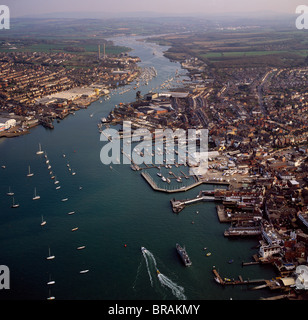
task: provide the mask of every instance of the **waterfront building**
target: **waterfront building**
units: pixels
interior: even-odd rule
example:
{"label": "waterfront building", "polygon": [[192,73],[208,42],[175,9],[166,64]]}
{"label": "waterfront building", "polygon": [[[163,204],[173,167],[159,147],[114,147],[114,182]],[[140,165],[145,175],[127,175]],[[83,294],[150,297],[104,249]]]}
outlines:
{"label": "waterfront building", "polygon": [[259,241],[261,245],[259,249],[259,254],[262,259],[269,259],[274,255],[275,255],[279,254],[282,250],[282,246],[283,242],[279,235],[274,230],[270,229],[268,230],[264,229],[262,229],[262,236],[263,240]]}
{"label": "waterfront building", "polygon": [[0,131],[8,130],[10,128],[16,126],[16,120],[14,119],[0,118]]}

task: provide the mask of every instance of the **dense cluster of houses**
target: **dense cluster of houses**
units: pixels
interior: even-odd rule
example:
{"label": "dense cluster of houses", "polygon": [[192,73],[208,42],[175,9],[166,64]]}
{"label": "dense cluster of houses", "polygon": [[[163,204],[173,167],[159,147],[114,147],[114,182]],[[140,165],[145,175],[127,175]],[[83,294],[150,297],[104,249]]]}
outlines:
{"label": "dense cluster of houses", "polygon": [[139,71],[137,65],[139,58],[135,57],[131,57],[125,54],[118,56],[99,58],[95,56],[85,56],[68,53],[58,52],[2,52],[0,55],[0,110],[3,115],[8,114],[12,114],[25,117],[24,122],[16,121],[26,127],[29,127],[40,123],[39,119],[58,116],[63,117],[63,114],[68,114],[76,99],[81,97],[90,99],[82,101],[85,106],[93,101],[91,97],[106,93],[108,89],[120,85],[124,85],[132,81],[138,75]]}
{"label": "dense cluster of houses", "polygon": [[228,197],[224,191],[223,211],[226,221],[233,223],[226,233],[228,235],[258,236],[260,240],[257,261],[264,263],[272,263],[282,275],[287,275],[295,271],[297,266],[306,265],[308,260],[308,143],[308,107],[307,96],[308,68],[279,69],[263,68],[227,69],[215,76],[211,75],[198,59],[189,59],[182,64],[189,72],[191,79],[182,90],[167,94],[150,93],[137,102],[118,106],[109,114],[109,121],[116,123],[129,119],[135,128],[146,127],[150,130],[157,128],[209,128],[209,147],[219,151],[221,157],[210,163],[208,172],[216,172],[219,181],[232,181],[236,179],[230,176],[235,172],[240,172],[244,178],[237,179],[237,189],[232,190]]}

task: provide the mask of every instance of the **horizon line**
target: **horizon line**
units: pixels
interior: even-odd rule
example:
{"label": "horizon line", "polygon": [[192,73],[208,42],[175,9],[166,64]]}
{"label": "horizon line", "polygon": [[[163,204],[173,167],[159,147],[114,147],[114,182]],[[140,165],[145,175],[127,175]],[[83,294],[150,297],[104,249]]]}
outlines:
{"label": "horizon line", "polygon": [[[201,17],[220,16],[222,17],[227,16],[232,16],[243,17],[246,15],[253,16],[263,15],[262,17],[264,18],[264,14],[271,15],[281,15],[285,16],[287,15],[291,16],[297,14],[294,12],[282,12],[270,10],[261,10],[259,11],[250,11],[240,12],[236,11],[222,12],[206,12],[202,13],[198,12],[182,13],[174,13],[170,12],[166,13],[162,13],[158,11],[127,11],[123,12],[111,11],[102,11],[98,12],[88,11],[87,12],[81,11],[66,11],[38,13],[36,14],[11,15],[11,18],[60,18],[56,16],[62,15],[61,19],[62,18],[73,18],[78,19],[78,17],[72,17],[74,15],[80,15],[79,19],[80,18],[87,18],[91,19],[90,14],[96,16],[92,19],[121,17],[122,18],[131,18],[141,14],[145,15],[149,15],[153,18],[182,17],[193,17],[197,16]],[[65,17],[65,15],[70,15],[71,17]],[[149,16],[144,16],[145,19]]]}

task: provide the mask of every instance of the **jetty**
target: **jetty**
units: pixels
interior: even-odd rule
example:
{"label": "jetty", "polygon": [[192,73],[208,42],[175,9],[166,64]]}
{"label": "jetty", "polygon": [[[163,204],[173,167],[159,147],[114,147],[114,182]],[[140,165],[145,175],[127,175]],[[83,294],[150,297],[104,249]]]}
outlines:
{"label": "jetty", "polygon": [[152,188],[153,190],[163,192],[169,193],[184,192],[189,190],[193,188],[202,184],[203,183],[202,181],[198,181],[188,186],[183,186],[179,188],[171,189],[158,187],[156,183],[152,177],[146,172],[141,172],[142,177],[145,179]]}
{"label": "jetty", "polygon": [[248,284],[246,285],[253,284],[259,284],[263,283],[265,286],[263,287],[267,287],[268,285],[268,280],[263,279],[259,279],[249,280],[251,279],[244,280],[241,275],[238,276],[238,280],[234,279],[224,278],[220,275],[215,266],[214,265],[212,270],[215,278],[215,280],[216,282],[222,285],[239,285]]}
{"label": "jetty", "polygon": [[256,226],[254,227],[231,227],[228,229],[224,231],[224,236],[227,237],[236,237],[241,236],[239,237],[250,236],[257,236],[261,235],[261,226]]}
{"label": "jetty", "polygon": [[214,191],[202,191],[194,198],[182,200],[175,200],[174,198],[170,200],[173,212],[175,213],[179,213],[181,211],[185,208],[185,206],[196,203],[201,202],[216,201],[216,199],[214,195]]}
{"label": "jetty", "polygon": [[[152,188],[152,189],[156,191],[170,193],[185,192],[191,189],[201,185],[204,184],[214,184],[225,185],[229,186],[229,183],[213,181],[199,179],[198,177],[194,176],[194,180],[195,182],[187,186],[183,186],[176,188],[171,189],[158,187],[158,186],[154,180],[149,173],[145,172],[141,172],[142,177],[145,179]],[[139,170],[145,169],[143,168],[139,168]],[[185,177],[189,178],[186,174]],[[209,199],[207,200],[211,200],[213,199]]]}

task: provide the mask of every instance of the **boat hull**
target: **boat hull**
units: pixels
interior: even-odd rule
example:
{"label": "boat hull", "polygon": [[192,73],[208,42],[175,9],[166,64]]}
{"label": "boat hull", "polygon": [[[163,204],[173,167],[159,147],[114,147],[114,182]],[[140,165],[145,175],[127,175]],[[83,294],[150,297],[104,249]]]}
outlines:
{"label": "boat hull", "polygon": [[176,244],[176,249],[182,260],[185,266],[188,267],[192,265],[192,263],[184,247],[183,249],[179,244]]}

